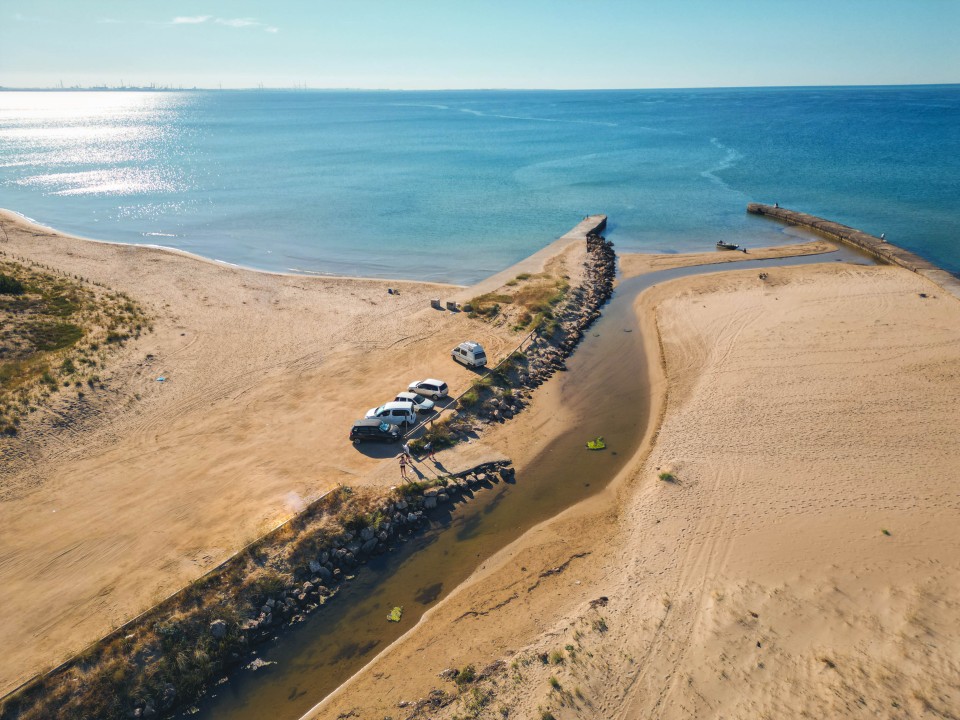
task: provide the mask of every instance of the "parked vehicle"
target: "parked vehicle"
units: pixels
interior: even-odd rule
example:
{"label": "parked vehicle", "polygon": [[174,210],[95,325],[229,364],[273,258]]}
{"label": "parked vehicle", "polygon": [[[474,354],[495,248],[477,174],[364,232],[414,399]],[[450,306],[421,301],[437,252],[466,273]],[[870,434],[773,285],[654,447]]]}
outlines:
{"label": "parked vehicle", "polygon": [[437,379],[430,378],[423,380],[416,380],[410,383],[407,390],[435,400],[441,399],[447,396],[448,392],[448,387],[446,383]]}
{"label": "parked vehicle", "polygon": [[349,439],[355,443],[363,441],[370,441],[393,442],[397,441],[401,438],[401,433],[397,426],[379,418],[365,418],[354,422],[349,435]]}
{"label": "parked vehicle", "polygon": [[487,358],[484,350],[480,344],[472,341],[467,341],[460,344],[450,352],[453,359],[469,367],[481,367],[487,364]]}
{"label": "parked vehicle", "polygon": [[416,412],[413,403],[392,401],[385,404],[379,407],[370,409],[365,416],[367,418],[378,418],[395,425],[413,425],[416,421]]}
{"label": "parked vehicle", "polygon": [[433,410],[435,406],[434,401],[428,399],[420,394],[412,392],[400,392],[394,400],[400,402],[411,402],[418,412],[429,412]]}

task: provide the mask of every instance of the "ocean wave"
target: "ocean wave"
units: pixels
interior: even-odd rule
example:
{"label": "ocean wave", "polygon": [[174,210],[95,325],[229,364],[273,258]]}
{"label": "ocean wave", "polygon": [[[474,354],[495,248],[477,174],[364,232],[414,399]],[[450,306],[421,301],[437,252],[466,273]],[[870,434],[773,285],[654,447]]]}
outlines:
{"label": "ocean wave", "polygon": [[744,157],[740,152],[733,148],[727,146],[722,143],[715,137],[710,139],[710,144],[725,154],[718,164],[708,169],[701,172],[700,176],[710,180],[718,184],[727,189],[733,189],[716,174],[737,165],[735,164]]}
{"label": "ocean wave", "polygon": [[389,103],[390,106],[397,107],[414,107],[444,110],[450,110],[449,106],[438,104],[416,103]]}
{"label": "ocean wave", "polygon": [[476,116],[525,121],[542,122],[574,124],[592,125],[610,127],[619,127],[617,123],[604,122],[600,121],[579,120],[558,118],[548,118],[532,116],[519,116],[484,112],[460,107],[458,111]]}

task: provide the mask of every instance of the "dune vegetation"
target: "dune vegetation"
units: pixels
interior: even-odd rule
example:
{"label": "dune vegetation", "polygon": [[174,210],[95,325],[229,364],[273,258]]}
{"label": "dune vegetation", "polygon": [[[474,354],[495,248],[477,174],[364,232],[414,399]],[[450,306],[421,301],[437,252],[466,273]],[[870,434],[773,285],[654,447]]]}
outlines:
{"label": "dune vegetation", "polygon": [[151,328],[149,319],[139,304],[124,293],[114,292],[78,276],[65,274],[33,263],[26,264],[0,252],[0,435],[13,436],[19,434],[22,420],[59,393],[72,393],[80,398],[101,386],[99,373],[106,365],[109,353]]}

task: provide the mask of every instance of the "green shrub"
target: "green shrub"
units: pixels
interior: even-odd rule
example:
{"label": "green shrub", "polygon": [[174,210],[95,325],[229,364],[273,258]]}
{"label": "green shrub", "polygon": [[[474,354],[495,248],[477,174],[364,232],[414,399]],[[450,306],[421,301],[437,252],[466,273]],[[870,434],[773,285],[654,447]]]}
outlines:
{"label": "green shrub", "polygon": [[37,351],[51,351],[69,347],[81,339],[84,333],[82,328],[71,323],[45,322],[39,321],[24,327],[31,343]]}
{"label": "green shrub", "polygon": [[476,672],[473,665],[468,665],[458,671],[454,677],[454,681],[457,685],[462,687],[475,681],[476,677]]}
{"label": "green shrub", "polygon": [[473,408],[479,401],[479,393],[474,387],[461,396],[458,401],[458,404],[465,409]]}
{"label": "green shrub", "polygon": [[401,495],[409,497],[422,495],[425,489],[430,486],[428,482],[422,481],[412,481],[403,484],[398,489]]}
{"label": "green shrub", "polygon": [[434,451],[450,447],[456,444],[456,439],[454,435],[454,424],[448,419],[435,422],[425,427],[423,435],[419,438],[413,440],[409,442],[412,452],[423,452],[426,443],[431,443]]}
{"label": "green shrub", "polygon": [[508,295],[492,293],[487,293],[471,300],[468,304],[472,307],[472,311],[471,315],[491,318],[497,315],[500,311],[502,304],[508,304],[512,302],[512,297]]}
{"label": "green shrub", "polygon": [[479,688],[473,687],[465,703],[465,708],[471,717],[478,717],[483,710],[489,703],[493,696],[492,691],[481,691]]}
{"label": "green shrub", "polygon": [[4,274],[0,274],[0,294],[13,295],[22,295],[25,291],[23,284],[15,278]]}

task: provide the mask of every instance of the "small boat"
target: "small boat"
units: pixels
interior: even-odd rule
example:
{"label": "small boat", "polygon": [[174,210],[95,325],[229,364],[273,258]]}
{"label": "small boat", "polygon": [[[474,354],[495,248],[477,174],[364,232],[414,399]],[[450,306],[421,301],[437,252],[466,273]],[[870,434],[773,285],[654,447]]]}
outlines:
{"label": "small boat", "polygon": [[717,249],[724,250],[737,250],[739,247],[739,245],[722,241],[717,241],[716,245]]}

